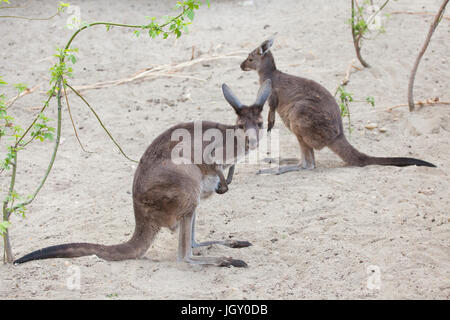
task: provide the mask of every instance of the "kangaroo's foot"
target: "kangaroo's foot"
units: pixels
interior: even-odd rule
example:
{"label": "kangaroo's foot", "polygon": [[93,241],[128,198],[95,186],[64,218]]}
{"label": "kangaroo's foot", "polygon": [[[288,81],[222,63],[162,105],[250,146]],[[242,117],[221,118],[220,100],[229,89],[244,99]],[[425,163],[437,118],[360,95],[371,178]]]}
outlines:
{"label": "kangaroo's foot", "polygon": [[264,169],[257,171],[256,175],[264,174],[268,174],[277,175],[287,173],[287,172],[298,171],[302,169],[304,169],[298,165],[294,165],[292,166],[276,167],[274,168]]}
{"label": "kangaroo's foot", "polygon": [[184,262],[191,264],[198,265],[215,265],[221,267],[229,267],[233,266],[236,267],[245,268],[249,266],[242,260],[236,259],[234,259],[230,257],[196,257],[188,256],[184,258]]}
{"label": "kangaroo's foot", "polygon": [[[244,261],[230,258],[231,257],[194,257],[192,253],[192,249],[194,245],[192,229],[193,229],[195,213],[194,213],[184,216],[180,222],[180,230],[178,252],[178,261],[183,261],[192,264],[209,265],[213,265],[223,267],[228,267],[232,266],[237,267],[247,267],[247,265]],[[227,243],[225,240],[219,243]],[[241,242],[237,241],[237,245]]]}
{"label": "kangaroo's foot", "polygon": [[194,241],[192,241],[192,248],[197,248],[199,247],[212,245],[216,244],[226,246],[230,248],[242,248],[252,246],[252,245],[249,241],[229,240],[226,240],[222,241],[210,241],[202,242],[198,243]]}
{"label": "kangaroo's foot", "polygon": [[280,165],[285,164],[296,164],[298,163],[298,159],[296,158],[282,158],[284,159],[273,158],[267,157],[269,158],[265,158],[261,161],[271,164],[272,163],[276,163]]}

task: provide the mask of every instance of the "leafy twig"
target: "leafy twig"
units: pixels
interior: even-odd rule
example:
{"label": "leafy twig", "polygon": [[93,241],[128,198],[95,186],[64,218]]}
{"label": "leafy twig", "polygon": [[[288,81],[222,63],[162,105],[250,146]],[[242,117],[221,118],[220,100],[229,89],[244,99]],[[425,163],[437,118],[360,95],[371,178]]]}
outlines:
{"label": "leafy twig", "polygon": [[62,107],[61,101],[62,99],[62,80],[59,80],[56,85],[58,89],[57,94],[58,113],[57,118],[57,127],[56,138],[52,155],[50,161],[42,179],[38,187],[32,195],[28,200],[20,204],[13,207],[10,211],[10,213],[21,207],[23,207],[31,203],[35,199],[37,195],[44,185],[53,166],[59,146],[60,142],[61,132]]}

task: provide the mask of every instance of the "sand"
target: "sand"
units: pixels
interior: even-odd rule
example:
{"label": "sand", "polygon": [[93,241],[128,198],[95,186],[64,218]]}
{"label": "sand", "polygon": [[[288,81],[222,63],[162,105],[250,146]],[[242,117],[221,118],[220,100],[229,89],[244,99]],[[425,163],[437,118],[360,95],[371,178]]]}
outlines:
{"label": "sand", "polygon": [[[0,265],[0,299],[351,299],[448,299],[450,295],[450,180],[450,117],[448,105],[425,107],[411,115],[404,106],[385,113],[384,108],[405,102],[409,74],[433,16],[393,14],[386,22],[386,33],[363,44],[363,55],[373,67],[352,74],[347,89],[358,101],[350,105],[354,130],[349,139],[362,152],[382,156],[410,156],[433,162],[439,168],[370,166],[362,168],[348,167],[328,149],[316,152],[317,169],[278,175],[255,176],[258,165],[238,165],[233,183],[226,194],[213,196],[200,204],[197,211],[197,239],[202,240],[231,238],[253,242],[250,248],[236,249],[215,246],[198,250],[201,255],[225,255],[244,260],[250,265],[247,269],[194,266],[176,262],[177,234],[163,229],[143,259],[109,263],[93,257],[36,261],[18,266]],[[273,33],[278,32],[272,51],[280,70],[315,80],[333,92],[342,79],[350,62],[355,56],[349,26],[349,1],[225,1],[216,1],[197,12],[189,33],[178,40],[152,40],[143,34],[137,39],[130,30],[99,27],[84,31],[72,44],[80,50],[71,84],[82,85],[128,77],[137,71],[151,66],[190,61],[193,45],[195,58],[237,52],[239,57],[199,63],[178,73],[206,80],[165,77],[85,92],[85,96],[129,156],[138,160],[154,138],[168,127],[184,121],[209,120],[233,124],[236,115],[222,97],[220,86],[225,81],[244,102],[252,103],[258,88],[256,72],[241,72],[239,65],[248,53]],[[130,237],[134,227],[131,192],[135,164],[124,159],[88,110],[75,95],[70,95],[70,102],[81,140],[90,153],[84,153],[76,141],[67,111],[63,116],[63,138],[53,171],[25,218],[12,217],[11,239],[16,257],[46,246],[70,242],[119,243]],[[8,83],[44,84],[39,91],[17,100],[12,112],[24,125],[29,122],[44,98],[55,47],[64,45],[73,32],[65,28],[68,13],[47,21],[0,20],[2,47],[0,59],[0,73]],[[414,90],[416,100],[437,97],[450,102],[449,20],[443,20],[436,32],[418,71]],[[82,20],[145,23],[145,16],[161,16],[172,12],[173,1],[102,1],[71,1],[80,8]],[[26,194],[34,190],[50,158],[52,144],[37,144],[20,154],[17,190]],[[437,11],[441,0],[391,2],[385,11]],[[2,10],[2,14],[17,14],[39,17],[52,15],[57,1],[41,1],[24,9]],[[300,153],[296,140],[277,117],[275,128],[280,130],[282,157],[298,157]],[[363,101],[368,95],[375,98],[375,110]],[[53,103],[47,115],[56,119],[56,107]],[[2,198],[8,181],[2,174]],[[376,123],[378,127],[372,130],[364,128],[367,123]]]}

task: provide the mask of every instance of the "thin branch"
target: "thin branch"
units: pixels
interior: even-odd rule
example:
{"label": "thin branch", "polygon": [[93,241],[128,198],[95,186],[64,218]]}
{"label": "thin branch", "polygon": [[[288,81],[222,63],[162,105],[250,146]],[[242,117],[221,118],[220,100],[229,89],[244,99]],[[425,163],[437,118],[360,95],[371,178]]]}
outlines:
{"label": "thin branch", "polygon": [[383,4],[371,17],[367,22],[366,24],[369,26],[370,24],[375,18],[384,8],[388,3],[391,0],[386,0]]}
{"label": "thin branch", "polygon": [[41,83],[36,85],[32,88],[28,88],[26,89],[15,97],[10,99],[7,101],[6,102],[6,109],[8,109],[20,98],[26,95],[30,94],[40,87],[43,84]]}
{"label": "thin branch", "polygon": [[[439,98],[430,98],[424,101],[423,100],[415,101],[414,104],[420,107],[438,105],[450,105],[450,102],[444,101],[439,101]],[[410,106],[406,103],[403,104],[397,104],[393,106],[376,108],[370,111],[366,112],[358,112],[355,114],[367,114],[377,112],[390,112],[394,109]]]}
{"label": "thin branch", "polygon": [[[12,172],[9,189],[8,193],[8,197],[4,199],[3,206],[3,221],[9,221],[10,213],[7,207],[8,207],[9,199],[11,199],[14,190],[17,168],[17,151],[18,150],[14,149],[13,154],[12,168]],[[11,263],[14,259],[8,230],[3,234],[4,252],[4,256],[3,260],[7,263]]]}
{"label": "thin branch", "polygon": [[120,146],[116,141],[111,134],[106,128],[98,115],[95,111],[80,93],[75,89],[68,84],[66,84],[76,95],[82,99],[82,100],[89,108],[93,113],[97,119],[102,128],[103,128],[113,142],[114,143],[125,158],[131,161],[138,163],[138,161],[134,160],[127,156]]}
{"label": "thin branch", "polygon": [[21,9],[29,7],[29,6],[31,3],[31,1],[25,4],[26,5],[18,6],[0,6],[0,9],[12,9],[21,8]]}
{"label": "thin branch", "polygon": [[353,58],[349,65],[346,72],[345,76],[346,77],[342,80],[341,85],[347,85],[349,81],[350,77],[351,71],[354,67],[354,63],[355,61]]}
{"label": "thin branch", "polygon": [[16,148],[28,133],[39,118],[39,115],[46,109],[56,90],[57,84],[54,84],[54,85],[50,91],[49,97],[48,98],[44,105],[41,109],[38,114],[33,121],[27,128],[20,138],[18,140],[15,145]]}
{"label": "thin branch", "polygon": [[359,71],[362,69],[354,65],[355,61],[356,63],[355,59],[352,59],[352,60],[348,66],[346,71],[344,79],[341,82],[337,87],[335,90],[334,96],[336,96],[337,93],[340,86],[346,86],[349,82],[352,69],[357,69],[355,70]]}
{"label": "thin branch", "polygon": [[[422,106],[431,105],[450,105],[450,102],[441,101],[434,99],[428,99],[425,101],[417,101],[413,103],[416,105],[422,107]],[[409,106],[409,104],[399,104],[383,109],[383,111],[390,111],[396,108],[402,107]]]}
{"label": "thin branch", "polygon": [[60,142],[61,133],[62,105],[61,101],[62,95],[61,90],[62,92],[62,83],[61,79],[54,85],[58,87],[57,98],[58,109],[57,122],[57,134],[55,143],[54,148],[51,159],[44,175],[38,187],[33,194],[30,199],[20,204],[13,207],[9,212],[12,212],[19,208],[27,205],[31,203],[36,197],[39,192],[42,188],[53,166],[56,156]]}
{"label": "thin branch", "polygon": [[355,22],[355,0],[351,0],[351,26],[352,36],[356,54],[358,59],[363,66],[368,68],[371,66],[362,58],[361,53],[360,42],[362,34],[360,34],[356,35]]}
{"label": "thin branch", "polygon": [[[66,90],[65,85],[63,85],[63,89],[66,103],[68,110],[70,118],[74,131],[76,138],[81,148],[84,152],[88,153],[83,146],[79,137],[72,115],[69,102],[68,99]],[[64,82],[64,78],[62,78],[63,84]]]}
{"label": "thin branch", "polygon": [[[67,50],[70,46],[75,37],[83,30],[89,27],[99,25],[104,25],[109,27],[112,26],[140,29],[147,29],[145,25],[132,25],[115,23],[105,22],[96,22],[84,26],[78,29],[72,36],[67,44],[65,48]],[[187,8],[183,8],[182,12],[165,23],[159,26],[159,30],[166,26],[180,18],[185,14]]]}
{"label": "thin branch", "polygon": [[410,112],[414,111],[414,106],[413,89],[415,77],[420,61],[426,50],[433,34],[439,23],[444,14],[446,5],[448,4],[449,0],[444,0],[429,29],[429,31],[424,44],[417,57],[410,76],[408,87],[408,103]]}
{"label": "thin branch", "polygon": [[50,20],[56,16],[59,15],[60,12],[59,11],[57,12],[51,16],[46,18],[33,18],[21,16],[0,16],[0,19],[5,18],[20,19],[34,21],[39,21]]}

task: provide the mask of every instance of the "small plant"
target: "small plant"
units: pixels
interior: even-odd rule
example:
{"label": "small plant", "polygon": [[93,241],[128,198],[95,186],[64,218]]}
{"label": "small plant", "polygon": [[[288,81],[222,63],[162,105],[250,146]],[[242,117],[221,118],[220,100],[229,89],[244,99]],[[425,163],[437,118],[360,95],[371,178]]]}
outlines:
{"label": "small plant", "polygon": [[[351,134],[353,130],[352,126],[351,125],[351,117],[350,113],[349,104],[352,102],[363,102],[358,100],[354,100],[353,95],[353,94],[348,92],[345,90],[345,86],[341,85],[337,88],[335,96],[336,95],[338,94],[338,102],[341,112],[341,116],[343,117],[347,117],[348,121],[348,126],[349,134]],[[375,102],[374,97],[370,96],[366,97],[365,101],[373,107],[375,106]]]}
{"label": "small plant", "polygon": [[342,85],[340,86],[339,86],[337,90],[337,94],[339,94],[338,98],[338,102],[340,109],[342,118],[343,117],[347,117],[348,119],[348,126],[349,134],[351,134],[352,133],[351,122],[349,103],[354,101],[353,98],[352,94],[345,91],[345,89]]}
{"label": "small plant", "polygon": [[[380,22],[380,18],[378,15],[384,7],[388,4],[389,0],[387,0],[378,8],[372,5],[372,1],[366,0],[360,5],[357,0],[351,0],[351,19],[348,21],[351,26],[352,34],[353,41],[356,53],[358,59],[364,67],[371,67],[362,57],[361,53],[362,39],[371,40],[367,36],[370,32],[375,31],[377,35],[385,32],[383,25]],[[366,18],[365,17],[369,8],[375,11]]]}

